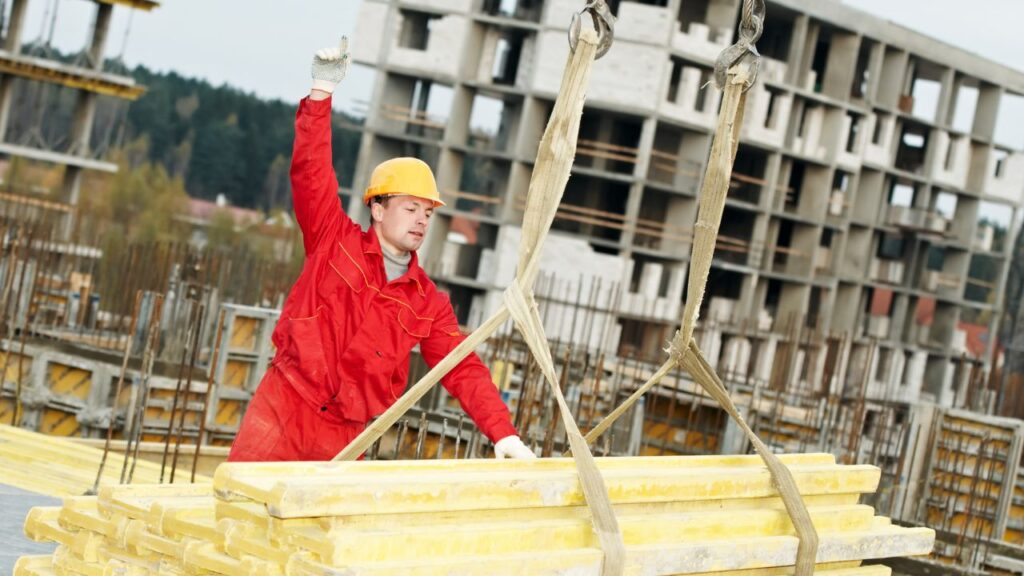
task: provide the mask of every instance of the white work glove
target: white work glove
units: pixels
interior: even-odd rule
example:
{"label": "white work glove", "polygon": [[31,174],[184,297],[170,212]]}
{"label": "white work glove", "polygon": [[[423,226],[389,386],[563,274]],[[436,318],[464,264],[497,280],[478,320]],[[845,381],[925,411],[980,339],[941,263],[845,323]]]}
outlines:
{"label": "white work glove", "polygon": [[513,458],[511,459],[535,459],[536,457],[533,451],[524,444],[518,436],[513,435],[503,438],[494,444],[495,459]]}
{"label": "white work glove", "polygon": [[313,59],[312,66],[313,89],[320,90],[332,94],[337,84],[341,82],[346,75],[349,63],[348,38],[343,36],[337,48],[325,48],[317,51]]}

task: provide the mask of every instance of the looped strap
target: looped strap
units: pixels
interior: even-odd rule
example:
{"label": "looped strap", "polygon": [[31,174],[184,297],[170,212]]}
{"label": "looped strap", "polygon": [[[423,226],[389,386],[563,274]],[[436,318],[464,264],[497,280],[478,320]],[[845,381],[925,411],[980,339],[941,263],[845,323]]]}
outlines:
{"label": "looped strap", "polygon": [[716,61],[714,71],[714,81],[717,89],[724,90],[730,68],[745,61],[748,65],[749,75],[745,80],[744,91],[750,88],[756,80],[760,62],[760,55],[755,45],[763,31],[765,12],[764,0],[745,0],[739,30],[739,38],[736,43],[721,51]]}
{"label": "looped strap", "polygon": [[614,27],[616,18],[604,0],[591,0],[580,10],[574,13],[568,31],[568,39],[571,50],[575,52],[578,42],[582,24],[582,17],[584,13],[589,13],[595,30],[598,34],[598,41],[595,59],[600,59],[609,51],[614,39]]}

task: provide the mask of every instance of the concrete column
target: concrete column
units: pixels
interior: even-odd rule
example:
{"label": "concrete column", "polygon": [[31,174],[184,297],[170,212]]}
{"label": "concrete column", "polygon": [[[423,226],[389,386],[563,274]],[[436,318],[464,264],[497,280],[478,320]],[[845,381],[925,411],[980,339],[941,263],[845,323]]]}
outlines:
{"label": "concrete column", "polygon": [[804,60],[805,44],[808,33],[810,18],[805,14],[800,14],[795,18],[793,26],[790,44],[788,52],[787,63],[786,82],[793,84],[800,84],[799,80],[803,78],[803,68],[802,64]]}
{"label": "concrete column", "polygon": [[946,68],[943,73],[940,82],[941,87],[934,120],[940,127],[949,127],[952,123],[955,109],[957,86],[955,69],[950,68]]}
{"label": "concrete column", "polygon": [[93,68],[97,70],[102,69],[103,59],[105,51],[106,41],[112,16],[113,8],[113,4],[98,3],[95,23],[94,25],[93,34],[88,53]]}
{"label": "concrete column", "polygon": [[860,52],[861,37],[855,34],[837,33],[833,35],[826,68],[825,78],[822,79],[823,93],[838,99],[847,100],[850,96],[851,88]]}
{"label": "concrete column", "polygon": [[876,100],[881,105],[892,108],[896,107],[905,85],[909,56],[904,50],[888,47],[885,52],[877,91]]}
{"label": "concrete column", "polygon": [[876,102],[878,98],[881,74],[883,68],[885,52],[885,45],[881,43],[876,43],[872,45],[868,68],[868,75],[865,98],[869,102]]}
{"label": "concrete column", "polygon": [[28,0],[12,0],[11,9],[7,32],[3,44],[3,49],[9,52],[16,53],[20,53],[21,49],[21,35],[23,28],[26,10],[28,4]]}
{"label": "concrete column", "polygon": [[1000,86],[989,84],[982,84],[979,91],[972,131],[972,135],[985,140],[989,140],[993,137],[998,116],[1000,103],[1003,90]]}
{"label": "concrete column", "polygon": [[[21,52],[21,36],[24,23],[28,0],[13,0],[8,25],[7,33],[3,41],[3,49],[16,54]],[[9,122],[10,110],[14,77],[9,75],[5,75],[0,78],[0,141],[4,141]]]}

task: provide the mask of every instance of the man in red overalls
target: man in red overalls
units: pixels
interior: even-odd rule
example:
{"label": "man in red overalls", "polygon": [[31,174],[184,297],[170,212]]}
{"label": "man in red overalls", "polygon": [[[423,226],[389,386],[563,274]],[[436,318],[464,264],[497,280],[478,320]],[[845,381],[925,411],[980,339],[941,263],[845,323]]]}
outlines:
{"label": "man in red overalls", "polygon": [[[416,252],[424,240],[434,209],[442,205],[430,167],[415,158],[395,158],[376,167],[363,199],[371,208],[372,224],[365,232],[343,212],[337,195],[338,185],[331,161],[331,97],[335,87],[344,77],[349,63],[346,38],[339,48],[320,50],[313,61],[313,88],[297,109],[291,176],[295,215],[303,233],[306,256],[302,272],[289,294],[272,337],[278,351],[247,409],[228,461],[330,460],[365,428],[367,421],[388,409],[406,389],[410,351],[418,343],[423,357],[432,367],[464,340],[448,298],[438,290],[419,265]],[[531,458],[535,455],[518,437],[486,366],[472,353],[443,379],[444,385],[493,443],[497,457]]]}

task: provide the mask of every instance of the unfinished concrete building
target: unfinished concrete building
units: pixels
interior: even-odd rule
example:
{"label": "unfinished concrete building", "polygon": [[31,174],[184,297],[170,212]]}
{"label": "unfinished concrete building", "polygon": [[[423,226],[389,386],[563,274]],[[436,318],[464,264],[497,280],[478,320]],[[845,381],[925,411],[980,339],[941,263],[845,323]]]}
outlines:
{"label": "unfinished concrete building", "polygon": [[[1024,153],[995,139],[1001,108],[1024,95],[1024,74],[836,2],[778,0],[768,1],[759,82],[750,92],[733,180],[702,318],[701,346],[727,379],[835,393],[843,381],[863,382],[867,397],[908,402],[930,398],[943,406],[962,405],[972,367],[986,368],[991,361],[1009,253],[1024,194]],[[344,206],[354,215],[362,215],[359,192],[378,161],[411,154],[433,165],[447,205],[435,222],[421,258],[437,283],[450,292],[461,322],[473,325],[496,307],[513,274],[521,217],[537,145],[554,100],[568,48],[565,31],[580,0],[363,0],[354,45],[354,61],[377,70],[355,182],[355,192],[342,190]],[[549,321],[549,336],[582,342],[620,356],[638,353],[656,357],[679,320],[698,192],[711,142],[719,96],[708,84],[716,55],[734,39],[739,0],[621,0],[609,2],[618,19],[612,51],[595,65],[576,161],[543,266],[567,284],[551,290],[553,296],[602,308],[604,322],[587,327]],[[826,353],[829,343],[842,341],[838,355]]]}
{"label": "unfinished concrete building", "polygon": [[[96,11],[92,21],[83,24],[87,31],[87,44],[68,61],[50,49],[48,40],[41,36],[37,39],[28,39],[25,31],[29,0],[12,0],[1,15],[3,34],[0,56],[0,157],[3,163],[4,207],[5,214],[41,213],[62,218],[65,237],[70,233],[79,196],[84,170],[116,172],[118,166],[106,159],[112,139],[111,128],[114,122],[106,122],[101,130],[96,121],[99,98],[108,97],[128,102],[136,99],[145,91],[128,75],[104,66],[109,43],[109,30],[115,6],[149,11],[160,4],[154,0],[95,0]],[[45,198],[40,198],[40,190],[16,190],[14,183],[17,179],[15,158],[64,166],[63,180],[58,190],[45,191]],[[32,83],[31,100],[17,103],[15,86],[19,83]],[[43,22],[51,37],[57,15],[55,7],[50,22]]]}

